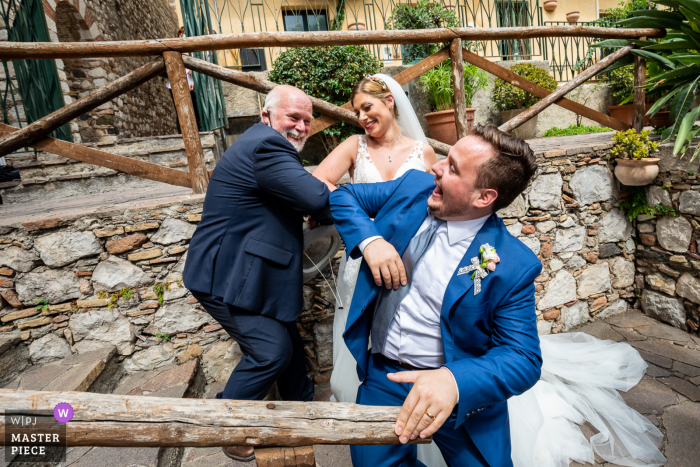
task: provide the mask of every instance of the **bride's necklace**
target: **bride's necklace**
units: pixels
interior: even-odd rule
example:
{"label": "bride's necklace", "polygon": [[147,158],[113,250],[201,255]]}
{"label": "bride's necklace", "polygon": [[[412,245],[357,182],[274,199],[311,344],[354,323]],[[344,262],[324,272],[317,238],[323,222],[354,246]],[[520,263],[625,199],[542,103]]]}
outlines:
{"label": "bride's necklace", "polygon": [[390,149],[389,158],[389,162],[392,163],[391,154],[392,156],[393,151],[398,143],[401,137],[400,133],[396,140],[391,150]]}

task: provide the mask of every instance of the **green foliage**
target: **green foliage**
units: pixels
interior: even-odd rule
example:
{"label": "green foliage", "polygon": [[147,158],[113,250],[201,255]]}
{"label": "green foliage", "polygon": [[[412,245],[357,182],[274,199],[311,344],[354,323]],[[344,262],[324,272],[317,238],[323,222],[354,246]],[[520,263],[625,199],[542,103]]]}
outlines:
{"label": "green foliage", "polygon": [[628,0],[626,1],[621,1],[616,8],[608,8],[603,11],[603,14],[606,21],[615,22],[629,18],[632,11],[641,10],[645,10],[655,8],[652,3],[647,0]]}
{"label": "green foliage", "polygon": [[36,309],[39,310],[49,310],[49,303],[48,299],[36,298],[33,300],[38,303],[37,304]]}
{"label": "green foliage", "polygon": [[[269,80],[281,84],[286,84],[294,86],[302,90],[309,95],[339,106],[348,102],[353,88],[362,78],[377,73],[383,65],[372,55],[369,49],[362,46],[348,46],[324,47],[308,47],[290,48],[282,52],[275,61],[272,70],[269,75]],[[335,139],[337,144],[351,135],[361,133],[361,129],[343,122],[338,122],[320,133]]]}
{"label": "green foliage", "polygon": [[561,129],[562,128],[553,127],[545,131],[542,137],[554,137],[563,136],[580,135],[614,131],[608,127],[591,126],[575,125],[570,125],[569,127]]}
{"label": "green foliage", "polygon": [[[541,98],[512,85],[499,78],[496,78],[492,98],[498,110],[503,111],[530,107],[541,100]],[[511,71],[550,91],[557,90],[557,82],[546,71],[531,64],[524,63],[513,66]]]}
{"label": "green foliage", "polygon": [[171,337],[167,335],[160,333],[158,333],[154,336],[158,338],[159,338],[164,341],[170,341]]}
{"label": "green foliage", "polygon": [[608,73],[608,82],[611,89],[615,104],[616,105],[624,105],[632,100],[634,91],[634,65],[629,65],[613,70]]}
{"label": "green foliage", "polygon": [[156,283],[153,287],[153,291],[157,293],[158,299],[158,303],[162,305],[165,288],[163,284]]}
{"label": "green foliage", "polygon": [[611,156],[618,158],[635,159],[639,160],[649,157],[652,153],[657,152],[660,143],[649,141],[650,130],[645,130],[639,133],[632,129],[616,132],[613,138],[615,145],[610,152]]}
{"label": "green foliage", "polygon": [[620,204],[620,209],[628,215],[630,222],[632,222],[636,219],[638,215],[643,214],[652,217],[658,214],[665,216],[671,214],[677,217],[678,213],[673,208],[658,204],[653,207],[648,206],[645,187],[630,187],[631,194],[622,200]]}
{"label": "green foliage", "polygon": [[[438,111],[454,109],[454,89],[452,75],[452,68],[451,61],[447,60],[441,64],[429,70],[422,75],[419,81],[425,91],[429,92],[430,98],[431,108]],[[487,88],[488,78],[486,73],[474,65],[470,64],[464,64],[464,75],[466,106],[471,107],[474,96],[478,90]]]}
{"label": "green foliage", "polygon": [[695,174],[695,172],[691,170],[690,170],[687,172],[689,176],[694,176]]}
{"label": "green foliage", "polygon": [[335,18],[331,21],[330,28],[331,31],[340,31],[345,18],[345,14],[346,10],[345,5],[345,0],[339,0],[336,6],[336,12]]}
{"label": "green foliage", "polygon": [[[700,114],[700,110],[691,106],[697,95],[700,76],[700,2],[696,0],[664,0],[657,3],[669,7],[662,10],[641,9],[630,11],[628,18],[617,23],[618,26],[631,28],[642,27],[662,27],[668,29],[665,38],[647,41],[633,41],[643,48],[635,53],[641,55],[652,54],[656,61],[647,63],[648,76],[646,84],[647,94],[659,98],[646,114],[652,117],[665,106],[670,108],[669,125],[662,133],[662,141],[665,142],[675,138],[674,155],[684,155],[689,148],[693,139],[700,134],[700,128],[693,125]],[[700,146],[693,153],[692,160],[700,154]]]}
{"label": "green foliage", "polygon": [[134,290],[130,288],[123,288],[119,290],[108,295],[105,293],[98,294],[98,298],[105,298],[109,296],[111,301],[107,306],[108,310],[115,306],[120,298],[125,302],[129,300],[134,294]]}
{"label": "green foliage", "polygon": [[[459,20],[453,11],[448,10],[439,2],[432,3],[428,0],[418,0],[415,6],[409,3],[396,5],[393,9],[389,18],[385,25],[385,29],[404,30],[427,29],[454,27],[459,27]],[[403,63],[407,64],[417,59],[422,59],[436,52],[450,43],[441,44],[407,44],[403,46]]]}

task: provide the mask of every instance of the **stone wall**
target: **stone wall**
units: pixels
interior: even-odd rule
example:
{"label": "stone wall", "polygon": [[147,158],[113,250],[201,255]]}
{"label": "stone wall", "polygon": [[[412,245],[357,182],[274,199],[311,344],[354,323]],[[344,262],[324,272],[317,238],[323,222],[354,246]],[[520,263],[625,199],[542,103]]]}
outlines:
{"label": "stone wall", "polygon": [[[0,225],[0,336],[20,335],[29,363],[36,365],[110,346],[117,347],[121,367],[128,373],[159,368],[192,356],[201,357],[208,382],[225,381],[240,357],[240,349],[182,285],[182,275],[190,239],[201,216],[203,196],[183,196],[179,201],[163,205],[115,210],[111,208],[89,215],[11,225]],[[308,374],[319,382],[328,381],[332,364],[332,322],[334,311],[334,299],[329,287],[320,277],[304,285],[304,301],[298,326],[305,343]],[[330,277],[330,265],[323,275]],[[337,274],[337,259],[332,263]]]}
{"label": "stone wall", "polygon": [[690,161],[691,153],[682,158],[672,156],[672,145],[667,144],[660,147],[660,174],[646,192],[648,206],[655,206],[659,204],[675,209],[677,216],[670,215],[649,217],[643,214],[638,216],[635,222],[635,234],[637,238],[635,289],[641,300],[641,306],[646,314],[689,332],[696,332],[700,326],[700,254],[700,181],[697,174],[700,169],[700,160]]}
{"label": "stone wall", "polygon": [[[174,7],[169,0],[153,0],[145,2],[137,0],[44,0],[43,5],[49,34],[51,42],[76,42],[150,39],[174,37],[178,27],[178,20]],[[112,142],[115,135],[131,137],[172,134],[176,133],[174,104],[162,78],[155,78],[133,90],[84,114],[70,124],[74,142]],[[122,58],[92,58],[55,61],[65,103],[68,104],[130,72],[154,58],[152,57],[126,57]],[[18,106],[21,121],[26,121],[21,101],[18,94],[5,100],[9,107],[10,123],[18,127],[14,105]],[[8,61],[9,78],[2,71],[0,82],[8,78],[13,80],[16,85],[12,63]],[[0,40],[7,40],[6,25],[0,24]]]}

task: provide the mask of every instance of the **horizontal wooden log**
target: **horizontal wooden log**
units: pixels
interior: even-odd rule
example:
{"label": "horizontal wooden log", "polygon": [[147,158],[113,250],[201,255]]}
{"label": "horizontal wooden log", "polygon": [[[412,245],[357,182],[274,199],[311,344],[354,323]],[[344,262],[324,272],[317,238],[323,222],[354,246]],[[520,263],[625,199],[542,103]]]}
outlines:
{"label": "horizontal wooden log", "polygon": [[[235,84],[242,87],[266,94],[279,84],[256,77],[249,73],[245,73],[227,68],[202,60],[187,55],[183,55],[183,60],[186,67],[194,71],[225,81]],[[352,108],[348,102],[344,106],[340,107],[309,95],[314,110],[334,119],[333,122],[340,121],[346,122],[355,126],[361,127],[354,112],[345,106]],[[449,150],[450,146],[428,138],[428,142],[438,152],[446,154]]]}
{"label": "horizontal wooden log", "polygon": [[0,138],[0,157],[4,156],[23,147],[30,146],[35,142],[46,137],[53,131],[81,115],[135,88],[165,70],[164,60],[160,57],[142,66],[87,95],[30,124],[19,130]]}
{"label": "horizontal wooden log", "polygon": [[[544,88],[516,74],[510,70],[496,64],[467,50],[463,50],[463,57],[464,61],[468,62],[496,76],[513,85],[542,98],[546,97],[552,93]],[[555,103],[564,108],[601,124],[619,131],[624,131],[630,128],[628,124],[571,100],[565,98],[561,98]]]}
{"label": "horizontal wooden log", "polygon": [[0,60],[23,59],[61,59],[160,55],[168,50],[186,53],[201,51],[267,47],[293,47],[380,44],[415,44],[441,42],[449,42],[455,38],[475,41],[532,39],[546,37],[578,37],[632,39],[645,36],[652,38],[664,37],[666,33],[663,29],[621,29],[584,26],[560,25],[490,28],[451,28],[416,30],[281,32],[262,32],[210,35],[181,38],[126,41],[60,43],[0,42]]}
{"label": "horizontal wooden log", "polygon": [[[115,170],[142,178],[184,187],[191,187],[188,173],[170,168],[114,154],[77,144],[66,142],[55,138],[47,137],[32,144],[31,147],[54,154],[83,162],[100,166]],[[19,129],[0,123],[0,138],[9,135]]]}
{"label": "horizontal wooden log", "polygon": [[584,70],[573,79],[569,81],[555,91],[543,98],[531,107],[500,126],[499,129],[505,132],[510,132],[538,114],[590,79],[603,70],[631,52],[634,46],[627,46],[618,50],[597,63]]}
{"label": "horizontal wooden log", "polygon": [[[360,444],[367,445],[400,444],[393,428],[401,407],[366,406],[348,403],[308,402],[208,400],[112,395],[78,392],[19,391],[0,389],[0,406],[4,410],[52,410],[60,402],[70,403],[74,411],[74,417],[67,425],[67,446],[158,447],[212,447],[230,445],[275,446],[307,446],[317,444]],[[432,439],[419,439],[415,442],[429,443]],[[0,417],[0,429],[4,429],[4,420]]]}

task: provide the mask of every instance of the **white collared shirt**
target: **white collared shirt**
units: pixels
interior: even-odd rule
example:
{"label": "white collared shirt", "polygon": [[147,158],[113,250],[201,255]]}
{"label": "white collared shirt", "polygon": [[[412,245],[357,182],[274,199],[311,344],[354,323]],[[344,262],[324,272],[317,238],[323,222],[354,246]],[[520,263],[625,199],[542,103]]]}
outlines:
{"label": "white collared shirt", "polygon": [[[412,288],[401,302],[389,327],[383,353],[386,357],[421,368],[439,368],[445,361],[442,346],[440,319],[442,304],[446,289],[454,273],[474,238],[489,217],[485,216],[477,219],[464,221],[447,221],[438,228],[434,241],[416,266],[407,248],[402,258],[405,266],[413,269]],[[429,214],[415,235],[419,234],[429,226],[432,216]],[[361,251],[372,241],[380,237],[371,237],[360,243],[359,247]]]}

